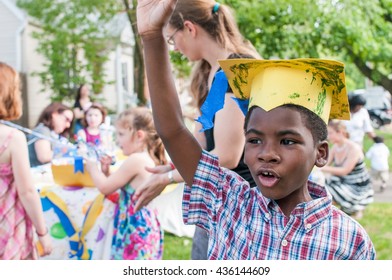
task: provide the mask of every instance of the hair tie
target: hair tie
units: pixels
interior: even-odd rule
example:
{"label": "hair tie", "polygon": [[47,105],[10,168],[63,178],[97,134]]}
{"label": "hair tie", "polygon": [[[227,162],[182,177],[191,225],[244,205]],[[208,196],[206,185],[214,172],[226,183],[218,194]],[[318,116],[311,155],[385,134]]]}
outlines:
{"label": "hair tie", "polygon": [[214,14],[217,12],[220,6],[220,3],[216,2],[213,7],[212,12]]}

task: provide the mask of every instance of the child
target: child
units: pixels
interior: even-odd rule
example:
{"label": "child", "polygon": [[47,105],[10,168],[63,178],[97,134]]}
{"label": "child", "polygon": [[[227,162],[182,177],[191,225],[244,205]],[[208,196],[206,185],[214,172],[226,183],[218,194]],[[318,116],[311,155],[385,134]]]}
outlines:
{"label": "child", "polygon": [[146,108],[129,109],[120,114],[116,122],[116,138],[119,146],[128,157],[114,174],[109,174],[109,167],[110,159],[105,158],[101,160],[101,172],[97,167],[96,163],[91,161],[87,162],[86,167],[92,178],[96,186],[103,194],[107,195],[120,190],[119,204],[114,223],[114,236],[112,246],[112,259],[161,259],[163,247],[163,234],[158,221],[156,212],[146,207],[135,213],[134,208],[135,202],[133,198],[135,190],[151,175],[144,167],[162,164],[166,164],[165,152],[162,142],[154,128],[151,112]]}
{"label": "child", "polygon": [[77,134],[79,139],[86,143],[90,143],[91,145],[98,146],[103,145],[100,133],[100,126],[104,123],[106,115],[106,110],[102,105],[97,103],[93,103],[85,112],[85,116],[82,122],[84,127],[84,128],[79,130]]}
{"label": "child", "polygon": [[[41,257],[50,254],[52,250],[51,240],[45,223],[39,195],[33,185],[29,166],[29,162],[26,139],[25,135],[19,130],[0,124],[0,259],[4,260],[17,259],[15,260],[30,259],[38,259],[37,252],[34,242],[34,228],[42,248]],[[17,72],[5,63],[0,62],[0,115],[2,120],[16,120],[21,116],[22,110],[22,102],[19,87],[19,78]]]}
{"label": "child", "polygon": [[225,60],[220,63],[236,96],[250,100],[250,108],[245,121],[245,160],[258,187],[252,189],[242,177],[227,169],[219,167],[218,158],[202,150],[198,142],[187,129],[183,121],[175,86],[172,78],[165,40],[162,31],[175,5],[175,0],[157,1],[139,0],[137,10],[138,30],[143,42],[148,83],[156,128],[170,156],[186,183],[183,199],[183,218],[186,223],[200,225],[209,232],[208,258],[213,259],[375,259],[375,251],[371,240],[361,225],[332,205],[332,200],[323,187],[308,182],[309,175],[314,166],[321,167],[326,164],[328,156],[327,130],[326,125],[328,118],[349,118],[348,103],[342,76],[344,69],[340,63],[317,60],[274,61],[252,60]]}
{"label": "child", "polygon": [[373,139],[374,143],[367,152],[366,156],[371,162],[371,173],[372,181],[375,182],[379,180],[381,181],[380,192],[382,192],[386,189],[387,183],[389,179],[389,166],[388,159],[390,155],[390,152],[388,148],[384,143],[384,138],[381,136],[375,136]]}
{"label": "child", "polygon": [[350,139],[346,129],[346,125],[344,121],[338,120],[331,120],[328,124],[328,140],[333,144],[330,150],[328,161],[326,165],[321,169],[327,176],[325,184],[333,199],[340,207],[341,210],[350,215],[357,220],[362,218],[364,209],[373,201],[373,196],[374,192],[370,183],[370,176],[365,164],[362,148],[359,144]]}

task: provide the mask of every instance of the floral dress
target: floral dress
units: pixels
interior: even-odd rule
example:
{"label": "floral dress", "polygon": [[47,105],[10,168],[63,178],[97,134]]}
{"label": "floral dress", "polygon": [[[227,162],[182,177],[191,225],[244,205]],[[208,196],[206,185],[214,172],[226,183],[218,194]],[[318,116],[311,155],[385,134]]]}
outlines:
{"label": "floral dress", "polygon": [[[26,213],[18,195],[14,179],[14,176],[11,163],[0,163],[0,260],[6,260],[37,259],[37,252],[34,245],[34,234],[32,222]],[[0,147],[0,155],[4,152],[12,138],[12,132]]]}
{"label": "floral dress", "polygon": [[128,184],[121,189],[118,206],[114,221],[114,231],[112,245],[112,259],[127,260],[156,260],[162,258],[163,248],[163,232],[157,217],[156,210],[154,211],[144,207],[136,213],[134,211],[135,202],[133,199],[134,189]]}

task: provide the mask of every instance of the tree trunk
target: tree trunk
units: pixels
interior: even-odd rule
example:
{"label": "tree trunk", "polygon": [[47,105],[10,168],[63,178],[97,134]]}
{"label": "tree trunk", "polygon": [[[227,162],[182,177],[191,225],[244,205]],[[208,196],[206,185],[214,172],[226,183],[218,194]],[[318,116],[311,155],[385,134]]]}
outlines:
{"label": "tree trunk", "polygon": [[136,92],[138,99],[138,105],[145,105],[147,102],[144,90],[145,86],[144,85],[144,81],[145,73],[144,64],[143,51],[140,37],[138,36],[136,20],[136,12],[137,2],[136,0],[132,0],[132,9],[130,6],[128,0],[122,0],[126,8],[126,12],[133,32],[135,41],[134,50],[134,66],[133,64],[134,72],[134,92]]}
{"label": "tree trunk", "polygon": [[389,77],[385,75],[376,69],[373,69],[368,66],[365,61],[364,61],[349,48],[347,48],[349,56],[351,57],[354,63],[363,75],[372,81],[376,84],[380,85],[385,89],[390,92],[391,96],[392,94],[392,80],[388,78]]}

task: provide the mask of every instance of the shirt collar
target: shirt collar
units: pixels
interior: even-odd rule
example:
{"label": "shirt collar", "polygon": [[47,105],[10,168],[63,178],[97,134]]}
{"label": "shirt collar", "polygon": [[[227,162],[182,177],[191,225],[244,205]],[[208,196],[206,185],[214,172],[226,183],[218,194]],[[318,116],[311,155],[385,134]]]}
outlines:
{"label": "shirt collar", "polygon": [[[316,225],[329,216],[330,212],[331,212],[332,198],[331,194],[326,190],[326,188],[311,181],[308,181],[308,187],[310,195],[313,199],[308,202],[301,203],[293,210],[291,215],[300,216],[302,217],[304,226],[306,230],[310,230]],[[267,198],[262,195],[260,190],[257,188],[256,192],[258,197],[259,204],[261,211],[265,213],[264,219],[268,220],[272,217],[272,212],[281,212],[278,205],[274,200]]]}

